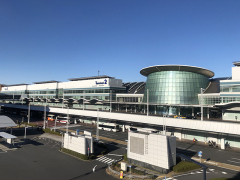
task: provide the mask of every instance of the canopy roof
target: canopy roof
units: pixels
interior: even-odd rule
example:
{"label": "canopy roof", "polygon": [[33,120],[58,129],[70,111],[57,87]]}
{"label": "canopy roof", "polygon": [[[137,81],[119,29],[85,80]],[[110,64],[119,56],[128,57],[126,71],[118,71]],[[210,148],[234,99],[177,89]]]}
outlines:
{"label": "canopy roof", "polygon": [[4,132],[0,132],[0,136],[5,138],[8,139],[17,138],[17,137],[10,134]]}
{"label": "canopy roof", "polygon": [[140,71],[140,74],[147,77],[150,74],[155,72],[168,71],[183,71],[192,72],[204,75],[210,78],[214,76],[214,72],[210,71],[210,70],[199,67],[194,66],[180,65],[155,65],[157,66],[152,66],[144,68]]}
{"label": "canopy roof", "polygon": [[11,127],[16,127],[17,126],[14,121],[10,118],[6,116],[2,115],[0,115],[0,128]]}

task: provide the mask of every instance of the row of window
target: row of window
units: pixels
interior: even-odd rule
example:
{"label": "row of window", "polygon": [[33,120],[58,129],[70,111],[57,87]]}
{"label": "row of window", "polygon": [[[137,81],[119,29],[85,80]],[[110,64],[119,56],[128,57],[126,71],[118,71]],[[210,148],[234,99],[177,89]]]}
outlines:
{"label": "row of window", "polygon": [[220,86],[220,92],[240,92],[240,85],[237,85],[223,86],[224,85]]}
{"label": "row of window", "polygon": [[[59,90],[58,94],[63,94],[64,91],[64,94],[80,94],[97,93],[110,93],[110,90],[108,89],[92,89],[90,90],[66,90],[62,91],[64,90]],[[55,90],[42,91],[38,90],[34,91],[35,90],[30,90],[27,92],[23,91],[19,91],[3,92],[6,94],[12,95],[12,94],[16,95],[27,94],[25,93],[30,94],[57,94],[57,91]],[[124,93],[127,91],[123,90],[112,90],[112,93]]]}

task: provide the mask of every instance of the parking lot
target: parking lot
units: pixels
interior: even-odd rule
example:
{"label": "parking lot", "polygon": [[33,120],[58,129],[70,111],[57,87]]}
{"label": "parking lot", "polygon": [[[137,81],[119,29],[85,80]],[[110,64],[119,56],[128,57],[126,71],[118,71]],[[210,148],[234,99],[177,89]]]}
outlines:
{"label": "parking lot", "polygon": [[[105,170],[107,165],[101,162],[96,160],[90,161],[83,161],[76,158],[63,153],[59,151],[60,146],[60,142],[45,138],[41,138],[41,133],[34,130],[28,130],[27,138],[25,141],[23,138],[23,130],[17,130],[13,130],[13,134],[18,135],[18,140],[16,141],[17,149],[5,151],[0,150],[0,154],[1,162],[0,160],[1,172],[1,179],[5,180],[21,180],[32,179],[36,180],[49,179],[65,180],[74,179],[97,179],[101,180],[110,179],[115,179],[108,175]],[[95,173],[92,172],[93,167],[97,165]]]}

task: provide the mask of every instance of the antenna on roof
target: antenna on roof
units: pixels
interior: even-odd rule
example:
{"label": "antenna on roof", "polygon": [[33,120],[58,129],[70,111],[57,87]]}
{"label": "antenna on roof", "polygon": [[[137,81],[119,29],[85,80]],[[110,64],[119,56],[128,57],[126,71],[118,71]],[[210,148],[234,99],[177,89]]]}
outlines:
{"label": "antenna on roof", "polygon": [[99,77],[99,72],[100,72],[98,69],[98,75]]}

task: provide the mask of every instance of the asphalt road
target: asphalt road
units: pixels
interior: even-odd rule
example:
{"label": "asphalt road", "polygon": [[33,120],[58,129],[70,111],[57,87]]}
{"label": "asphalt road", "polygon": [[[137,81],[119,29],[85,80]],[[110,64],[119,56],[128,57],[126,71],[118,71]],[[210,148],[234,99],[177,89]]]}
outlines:
{"label": "asphalt road", "polygon": [[[240,166],[240,153],[238,152],[218,149],[218,148],[211,147],[199,145],[196,143],[194,144],[190,142],[185,142],[177,141],[177,153],[185,154],[186,155],[192,157],[198,157],[198,152],[201,151],[203,152],[203,156],[202,158],[233,165]],[[239,173],[231,170],[209,165],[206,166],[208,166],[210,170],[208,170],[207,175],[207,179],[223,177],[239,177]],[[118,140],[125,141],[126,142],[128,138],[127,136],[127,132],[111,132],[100,130],[99,131],[99,136],[107,137],[110,138]],[[184,179],[189,179],[202,180],[203,176],[201,171],[192,171],[187,173],[180,176],[175,177],[175,179],[183,180]],[[73,130],[80,129],[80,131],[82,131],[86,130],[92,132],[92,134],[96,134],[96,128],[87,126],[81,126],[79,127],[73,127],[69,129]],[[127,150],[126,151],[127,146],[118,144],[119,149],[116,149],[115,152],[117,154],[125,154]],[[113,142],[107,142],[106,143],[110,144]]]}
{"label": "asphalt road", "polygon": [[[0,157],[1,175],[1,179],[5,180],[24,180],[29,179],[40,180],[44,179],[48,180],[75,180],[79,179],[83,180],[96,179],[100,180],[111,179],[115,179],[107,174],[105,170],[108,165],[97,160],[89,161],[83,161],[70,156],[58,151],[61,143],[53,140],[40,139],[36,138],[41,134],[34,134],[34,129],[31,134],[29,129],[26,143],[22,137],[23,136],[19,136],[20,140],[18,143],[22,147],[16,150],[10,150],[6,152],[0,152]],[[13,131],[17,134],[22,134],[24,131]],[[96,166],[96,170],[94,174],[92,170],[94,166]]]}

